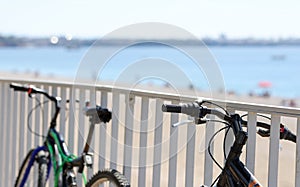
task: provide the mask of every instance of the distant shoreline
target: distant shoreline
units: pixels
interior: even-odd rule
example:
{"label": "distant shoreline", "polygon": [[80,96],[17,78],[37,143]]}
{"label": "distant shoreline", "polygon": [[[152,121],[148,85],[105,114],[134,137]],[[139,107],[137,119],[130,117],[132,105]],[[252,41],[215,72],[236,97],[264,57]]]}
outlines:
{"label": "distant shoreline", "polygon": [[158,46],[158,43],[165,44],[163,43],[170,44],[190,46],[200,46],[204,44],[208,46],[271,46],[300,46],[300,38],[293,38],[271,39],[261,39],[249,38],[233,39],[229,39],[225,37],[215,39],[211,38],[203,38],[198,40],[186,39],[99,39],[101,40],[93,39],[89,39],[69,38],[62,36],[43,37],[37,38],[24,37],[12,36],[0,36],[0,47],[60,47],[73,48],[88,47],[92,45],[107,46],[118,46],[136,42],[137,41],[142,42],[137,45],[145,46],[149,46],[154,45]]}

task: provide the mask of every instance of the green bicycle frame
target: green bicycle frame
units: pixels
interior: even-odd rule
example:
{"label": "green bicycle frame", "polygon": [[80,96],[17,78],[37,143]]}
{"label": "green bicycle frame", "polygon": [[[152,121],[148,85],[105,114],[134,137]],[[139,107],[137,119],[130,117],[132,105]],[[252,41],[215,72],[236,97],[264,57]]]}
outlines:
{"label": "green bicycle frame", "polygon": [[[63,172],[64,168],[68,163],[71,163],[77,160],[79,158],[72,154],[70,154],[64,141],[59,134],[54,128],[50,128],[47,138],[46,142],[45,143],[50,154],[50,158],[53,166],[55,183],[54,182],[55,187],[59,187],[59,178]],[[83,173],[82,175],[85,185],[87,182],[86,178],[84,174]],[[73,173],[72,169],[73,169],[71,166],[70,168],[66,168],[68,169]]]}

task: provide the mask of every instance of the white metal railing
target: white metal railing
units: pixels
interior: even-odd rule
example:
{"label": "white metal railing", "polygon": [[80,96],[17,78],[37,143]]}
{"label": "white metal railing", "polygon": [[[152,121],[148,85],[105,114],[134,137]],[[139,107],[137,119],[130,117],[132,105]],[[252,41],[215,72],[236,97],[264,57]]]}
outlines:
{"label": "white metal railing", "polygon": [[[91,147],[95,153],[93,172],[86,173],[89,175],[101,168],[113,167],[123,172],[133,186],[199,186],[204,183],[208,185],[212,182],[219,172],[214,165],[212,160],[205,150],[210,137],[218,128],[218,124],[211,124],[197,127],[193,125],[171,128],[171,124],[185,117],[177,114],[162,114],[161,109],[162,103],[177,103],[183,100],[187,102],[195,100],[196,98],[153,92],[147,92],[139,90],[113,89],[108,86],[83,85],[74,87],[71,83],[13,80],[0,80],[0,120],[1,124],[0,139],[2,150],[0,156],[0,186],[13,186],[18,170],[27,151],[31,148],[42,143],[42,138],[33,135],[27,127],[28,113],[37,103],[33,100],[28,98],[26,94],[13,91],[9,89],[9,83],[14,82],[33,84],[63,98],[72,100],[79,99],[79,103],[71,102],[68,106],[64,100],[62,104],[63,108],[59,117],[58,129],[64,136],[70,150],[78,155],[82,149],[88,128],[88,120],[81,112],[86,100],[90,100],[93,104],[98,104],[112,109],[114,115],[110,124],[97,126]],[[277,107],[245,103],[215,101],[226,105],[229,110],[248,114],[249,127],[248,131],[249,137],[245,157],[245,162],[249,170],[255,173],[258,179],[266,186],[300,186],[300,144],[284,143],[284,147],[291,147],[287,166],[282,166],[286,161],[282,160],[280,156],[285,150],[279,152],[280,148],[279,137],[279,125],[281,121],[292,122],[289,126],[296,133],[300,135],[300,109]],[[29,119],[31,128],[39,134],[45,134],[49,120],[53,111],[52,105],[45,105],[42,110],[36,110]],[[256,127],[257,113],[270,115],[272,127],[270,140],[257,138]],[[212,146],[214,155],[222,162],[220,140],[216,139]],[[260,162],[262,156],[269,163],[264,166],[260,167]],[[46,98],[37,96],[43,103]],[[290,174],[279,172],[288,170]],[[262,151],[261,143],[266,145]],[[231,145],[228,142],[227,149]]]}

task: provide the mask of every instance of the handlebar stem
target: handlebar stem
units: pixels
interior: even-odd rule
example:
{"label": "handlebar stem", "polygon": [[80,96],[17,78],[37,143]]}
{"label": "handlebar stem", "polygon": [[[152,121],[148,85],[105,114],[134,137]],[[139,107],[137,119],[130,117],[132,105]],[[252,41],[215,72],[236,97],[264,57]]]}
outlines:
{"label": "handlebar stem", "polygon": [[47,93],[43,94],[48,98],[55,103],[55,112],[51,120],[50,124],[50,128],[55,128],[57,123],[56,122],[58,116],[61,108],[61,98],[59,97],[55,97],[51,96]]}
{"label": "handlebar stem", "polygon": [[237,138],[238,133],[242,131],[243,131],[242,128],[242,117],[241,119],[240,115],[236,114],[233,114],[228,122],[231,124],[235,137]]}
{"label": "handlebar stem", "polygon": [[237,137],[237,135],[241,130],[242,132],[242,118],[237,114],[227,115],[222,112],[218,110],[214,109],[203,108],[204,110],[203,114],[204,113],[205,114],[204,116],[207,114],[212,114],[217,116],[217,117],[226,121],[230,124],[233,130],[235,137]]}

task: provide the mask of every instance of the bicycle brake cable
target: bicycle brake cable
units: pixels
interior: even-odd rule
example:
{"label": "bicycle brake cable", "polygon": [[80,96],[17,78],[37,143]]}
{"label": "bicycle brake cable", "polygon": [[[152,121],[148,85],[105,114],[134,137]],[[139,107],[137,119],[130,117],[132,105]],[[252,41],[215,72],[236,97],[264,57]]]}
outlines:
{"label": "bicycle brake cable", "polygon": [[[271,118],[267,116],[261,114],[257,114],[257,116],[265,118],[269,120],[271,120]],[[247,114],[242,115],[241,118],[246,117],[244,116],[248,116],[248,112]]]}
{"label": "bicycle brake cable", "polygon": [[201,105],[205,103],[209,103],[210,104],[218,107],[224,111],[227,115],[229,115],[228,111],[223,107],[213,102],[209,101],[203,101],[199,103]]}
{"label": "bicycle brake cable", "polygon": [[231,129],[229,128],[228,128],[225,133],[223,143],[223,151],[224,159],[227,160],[227,158],[225,150],[225,144],[229,130]]}
{"label": "bicycle brake cable", "polygon": [[222,166],[217,162],[211,152],[210,148],[213,140],[215,136],[221,132],[222,131],[228,128],[230,128],[230,127],[226,122],[217,120],[208,120],[214,122],[218,122],[226,124],[226,126],[220,129],[216,132],[215,132],[211,138],[210,137],[208,148],[208,152],[210,156],[216,165],[222,170],[223,170]]}
{"label": "bicycle brake cable", "polygon": [[[217,122],[225,124],[226,126],[220,129],[216,132],[213,135],[210,139],[208,148],[208,152],[210,156],[217,166],[223,171],[223,168],[221,166],[215,159],[211,153],[210,148],[212,141],[217,134],[226,129],[227,129],[225,133],[224,142],[226,139],[227,135],[230,128],[230,126],[227,122],[218,120],[207,120],[213,122]],[[214,181],[211,186],[212,186],[216,183],[220,176],[220,174]],[[226,144],[223,144],[223,151],[224,155],[226,155],[225,152],[225,147],[224,145]],[[226,160],[226,157],[225,158]]]}
{"label": "bicycle brake cable", "polygon": [[[265,115],[259,114],[257,114],[257,116],[267,119],[271,121],[271,118]],[[245,114],[240,117],[242,118],[249,115],[247,114]],[[281,128],[283,126],[285,125],[282,123],[280,123]],[[262,128],[264,128],[263,126]]]}
{"label": "bicycle brake cable", "polygon": [[[38,104],[33,107],[28,114],[27,121],[27,127],[30,133],[31,133],[39,137],[46,138],[46,136],[40,134],[32,130],[31,126],[30,125],[30,119],[33,112],[35,110],[39,107],[41,108],[42,112],[43,113],[44,109],[43,111],[43,107],[41,107],[42,105],[47,103],[49,102],[48,100],[43,102],[42,104],[41,102],[38,98],[34,97]],[[42,121],[44,121],[43,118],[43,114],[42,116]]]}

